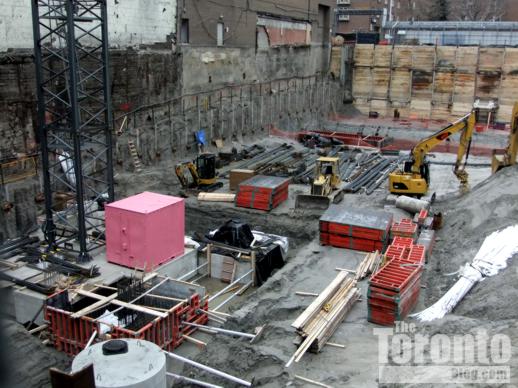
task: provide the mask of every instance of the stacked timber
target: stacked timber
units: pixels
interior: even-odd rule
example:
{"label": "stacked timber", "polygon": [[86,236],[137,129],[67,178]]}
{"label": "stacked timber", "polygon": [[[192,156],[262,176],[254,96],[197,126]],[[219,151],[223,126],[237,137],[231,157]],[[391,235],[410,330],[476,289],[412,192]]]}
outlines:
{"label": "stacked timber", "polygon": [[327,211],[321,216],[319,225],[320,231],[320,241],[322,245],[328,245],[341,248],[345,248],[368,252],[383,251],[388,242],[390,229],[393,217],[391,213],[367,209],[353,208],[340,205],[331,205]]}
{"label": "stacked timber", "polygon": [[290,180],[290,178],[276,177],[271,176],[257,175],[239,184],[235,202],[236,206],[241,207],[269,211],[277,207],[288,198],[288,191]]}
{"label": "stacked timber", "polygon": [[370,274],[377,272],[378,269],[381,262],[382,256],[379,251],[375,251],[377,252],[367,253],[364,259],[358,266],[356,272],[355,276],[355,280],[359,281],[364,279]]}
{"label": "stacked timber", "polygon": [[341,271],[336,277],[326,288],[291,325],[295,328],[302,341],[296,352],[285,366],[290,366],[293,361],[298,362],[308,350],[317,354],[322,349],[341,323],[356,301],[360,299],[360,294],[356,284],[356,280],[349,277],[347,272]]}

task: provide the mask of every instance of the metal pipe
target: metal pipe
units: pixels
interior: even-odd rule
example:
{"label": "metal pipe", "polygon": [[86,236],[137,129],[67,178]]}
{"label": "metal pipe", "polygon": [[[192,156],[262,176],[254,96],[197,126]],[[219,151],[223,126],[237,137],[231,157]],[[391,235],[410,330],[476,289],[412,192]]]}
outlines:
{"label": "metal pipe", "polygon": [[182,324],[199,328],[206,329],[217,332],[223,334],[248,338],[253,339],[257,336],[256,335],[248,333],[246,333],[230,330],[214,327],[203,325],[193,323],[185,321],[183,321]]}
{"label": "metal pipe", "polygon": [[218,310],[225,305],[234,298],[238,295],[244,290],[249,287],[254,283],[252,281],[246,284],[235,292],[224,301],[219,304],[218,306],[213,309],[213,311],[217,311]]}
{"label": "metal pipe", "polygon": [[166,375],[180,381],[182,381],[194,384],[200,386],[210,388],[224,388],[221,386],[212,384],[198,380],[168,372],[166,372]]}
{"label": "metal pipe", "polygon": [[209,303],[216,298],[220,296],[225,293],[231,288],[247,276],[253,273],[253,269],[243,275],[239,278],[221,290],[217,293],[211,296],[208,301],[209,301]]}
{"label": "metal pipe", "polygon": [[197,273],[199,270],[208,265],[208,262],[205,263],[199,266],[198,267],[177,279],[177,280],[182,281],[186,279],[189,279],[189,277]]}
{"label": "metal pipe", "polygon": [[97,335],[97,330],[95,330],[92,334],[90,338],[85,347],[85,349],[89,348],[89,347],[93,342],[95,338]]}
{"label": "metal pipe", "polygon": [[244,386],[251,387],[252,383],[233,376],[226,373],[194,361],[178,355],[173,353],[164,351],[166,355],[172,358],[187,364],[193,366],[220,377]]}

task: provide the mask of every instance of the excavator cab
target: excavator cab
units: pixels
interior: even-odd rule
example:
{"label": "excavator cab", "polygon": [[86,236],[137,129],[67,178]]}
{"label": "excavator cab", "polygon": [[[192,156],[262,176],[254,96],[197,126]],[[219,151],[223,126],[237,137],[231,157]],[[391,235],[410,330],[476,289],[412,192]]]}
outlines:
{"label": "excavator cab", "polygon": [[[213,191],[223,186],[223,183],[217,181],[216,161],[216,155],[207,153],[200,155],[192,162],[187,162],[178,164],[175,169],[176,174],[183,188],[194,189],[208,191]],[[187,169],[191,176],[191,180],[187,175]]]}
{"label": "excavator cab", "polygon": [[210,185],[216,183],[216,156],[213,154],[203,154],[197,157],[196,162],[196,168],[199,179],[199,185]]}

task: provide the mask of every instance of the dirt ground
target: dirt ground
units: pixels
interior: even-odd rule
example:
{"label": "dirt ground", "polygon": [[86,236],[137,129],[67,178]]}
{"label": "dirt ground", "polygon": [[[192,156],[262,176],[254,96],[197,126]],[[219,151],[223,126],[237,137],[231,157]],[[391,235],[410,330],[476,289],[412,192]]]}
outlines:
{"label": "dirt ground", "polygon": [[[320,292],[336,276],[335,267],[355,268],[365,255],[357,252],[320,246],[315,238],[293,250],[289,262],[262,286],[250,295],[245,303],[231,308],[234,318],[225,326],[232,329],[252,332],[256,326],[266,325],[266,329],[260,341],[253,345],[246,341],[220,336],[213,337],[207,349],[197,355],[196,360],[211,365],[249,380],[254,379],[256,386],[272,387],[287,386],[307,386],[292,378],[296,373],[335,387],[378,387],[378,340],[372,330],[378,326],[367,322],[366,281],[360,283],[363,296],[332,338],[333,342],[346,345],[345,349],[327,347],[319,355],[307,354],[299,363],[286,370],[284,365],[296,349],[293,341],[296,336],[290,325],[313,298],[296,296],[295,291]],[[439,232],[436,248],[425,270],[424,281],[426,288],[422,292],[418,310],[434,303],[458,278],[445,275],[455,271],[473,258],[486,236],[492,232],[515,223],[518,218],[518,185],[516,181],[517,168],[511,168],[474,187],[470,193],[456,200],[437,203],[435,208],[444,212],[445,220],[444,229]],[[477,285],[451,314],[442,320],[427,324],[416,323],[418,332],[433,334],[461,335],[483,329],[489,334],[507,334],[513,342],[513,352],[518,342],[517,308],[518,290],[516,284],[518,261],[511,262],[510,266],[500,274]],[[380,191],[373,201],[361,195],[349,196],[345,199],[356,206],[379,206],[383,195]],[[184,372],[208,381],[216,381],[212,377],[187,367]],[[516,382],[517,361],[513,358],[510,363],[515,373],[512,378]],[[219,380],[225,387],[229,384]]]}
{"label": "dirt ground", "polygon": [[[270,213],[236,208],[231,204],[200,203],[194,198],[186,199],[186,229],[189,234],[204,234],[232,218],[240,218],[256,229],[289,237],[291,249],[288,262],[264,284],[228,306],[227,311],[234,317],[223,327],[252,333],[257,326],[266,325],[263,334],[256,343],[224,336],[196,333],[194,337],[207,342],[208,346],[202,350],[191,344],[182,345],[178,353],[245,379],[254,381],[255,386],[268,387],[309,386],[293,378],[295,374],[301,375],[334,387],[379,387],[378,340],[373,331],[378,326],[367,322],[367,281],[358,283],[363,297],[353,308],[332,338],[332,342],[344,344],[346,349],[327,347],[319,354],[306,354],[301,361],[288,368],[283,367],[296,349],[294,342],[296,335],[290,325],[314,298],[294,295],[296,291],[320,293],[337,274],[335,267],[354,269],[364,257],[364,253],[321,246],[318,241],[318,226],[319,212],[294,211],[293,205],[296,194],[307,190],[306,186],[294,185],[290,189],[290,200]],[[471,192],[462,196],[449,164],[433,164],[432,169],[432,191],[436,191],[439,199],[433,209],[444,212],[445,226],[439,233],[435,249],[423,275],[423,288],[417,311],[432,304],[456,281],[456,277],[445,275],[456,271],[464,264],[472,259],[486,236],[496,230],[515,223],[518,218],[518,168],[510,168],[490,179],[489,159],[475,157],[471,162],[481,165],[467,168],[470,174]],[[500,274],[477,285],[451,314],[444,319],[428,324],[416,323],[419,331],[425,333],[461,334],[485,327],[490,332],[508,334],[512,340],[515,355],[518,342],[518,289],[517,285],[518,262],[514,261]],[[116,191],[119,197],[130,195],[147,190],[176,195],[180,190],[173,168],[175,161],[158,168],[145,169],[141,174],[118,173]],[[384,184],[370,196],[363,194],[346,194],[344,202],[351,206],[383,209],[394,212],[396,219],[409,215],[386,204],[387,188]],[[226,381],[177,363],[171,363],[175,373],[191,376],[227,387],[233,386]],[[449,163],[454,161],[454,155],[437,154],[436,162]],[[518,365],[513,357],[513,383],[518,384],[516,373]],[[266,144],[278,143],[281,139],[265,139]],[[494,142],[500,144],[499,134]]]}

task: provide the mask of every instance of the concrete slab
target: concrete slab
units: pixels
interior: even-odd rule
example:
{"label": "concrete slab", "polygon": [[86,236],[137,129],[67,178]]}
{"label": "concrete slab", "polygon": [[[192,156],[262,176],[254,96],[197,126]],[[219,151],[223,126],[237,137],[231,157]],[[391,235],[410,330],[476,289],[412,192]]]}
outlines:
{"label": "concrete slab", "polygon": [[28,323],[29,322],[36,317],[34,321],[35,325],[40,325],[44,323],[44,316],[41,307],[46,299],[46,295],[25,288],[15,287],[12,293],[13,302],[16,321],[22,324]]}

